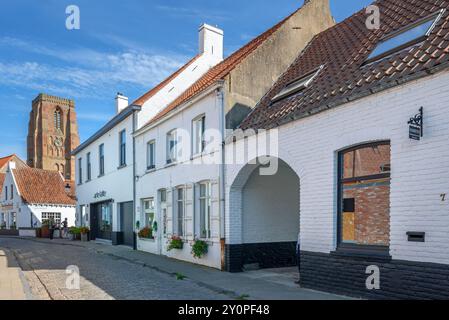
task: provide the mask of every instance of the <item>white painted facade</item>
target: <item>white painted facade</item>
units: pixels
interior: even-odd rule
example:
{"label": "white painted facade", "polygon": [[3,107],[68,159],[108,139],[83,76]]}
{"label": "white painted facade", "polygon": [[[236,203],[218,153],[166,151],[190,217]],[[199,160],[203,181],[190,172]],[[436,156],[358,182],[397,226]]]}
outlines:
{"label": "white painted facade", "polygon": [[[205,116],[205,131],[215,130],[219,132],[222,127],[223,115],[221,96],[217,88],[213,88],[191,103],[181,107],[169,116],[136,134],[136,150],[142,150],[136,154],[136,216],[139,221],[145,221],[144,210],[142,205],[144,199],[154,199],[155,207],[155,218],[159,227],[154,240],[138,239],[138,249],[220,269],[222,256],[221,244],[220,240],[223,238],[220,214],[220,164],[202,164],[203,159],[217,158],[221,160],[221,151],[220,138],[207,144],[205,151],[201,154],[194,154],[191,142],[193,126],[193,121],[201,116]],[[176,193],[179,187],[185,188],[185,219],[184,246],[182,250],[175,250],[167,251],[167,247],[170,237],[178,234],[175,229],[177,204]],[[210,187],[210,236],[202,237],[199,227],[199,183],[208,183]],[[173,130],[186,133],[183,137],[182,150],[178,149],[180,156],[176,163],[167,164],[167,134]],[[209,245],[207,255],[200,259],[194,258],[191,253],[191,245],[195,239],[205,240]],[[154,169],[147,170],[146,146],[151,141],[155,142],[156,148],[156,165]],[[161,202],[160,195],[160,190],[166,190],[166,202]]]}
{"label": "white painted facade", "polygon": [[[448,146],[449,122],[447,115],[449,108],[449,72],[447,71],[408,83],[297,121],[279,126],[279,151],[277,156],[288,164],[300,178],[300,228],[301,250],[322,253],[329,253],[335,250],[337,245],[337,156],[339,151],[362,143],[391,140],[391,166],[390,217],[391,221],[390,240],[390,253],[393,259],[400,260],[449,264],[449,253],[447,249],[449,242],[449,202],[447,196],[443,201],[443,195],[449,194],[449,150]],[[237,244],[244,243],[246,235],[242,235],[245,221],[242,217],[242,205],[241,192],[236,192],[245,182],[252,171],[246,165],[231,165],[226,167],[226,244]],[[424,136],[420,142],[409,139],[408,120],[416,114],[420,107],[424,107]],[[426,233],[426,242],[409,242],[406,235],[408,231]],[[261,227],[259,233],[265,232],[266,227]],[[228,143],[226,150],[234,146]],[[257,156],[267,155],[262,153]]]}
{"label": "white painted facade", "polygon": [[[133,132],[146,124],[193,83],[212,67],[223,60],[223,31],[208,25],[202,25],[199,30],[200,52],[198,57],[182,71],[160,88],[141,106],[140,110],[115,123],[93,140],[83,144],[75,151],[77,194],[77,224],[90,226],[92,204],[103,202],[112,202],[112,232],[121,232],[122,230],[119,208],[121,203],[134,201],[134,195],[133,178],[134,174],[133,143]],[[120,166],[119,159],[119,133],[126,129],[126,166]],[[104,175],[99,175],[99,151],[100,145],[104,145]],[[125,108],[123,102],[126,97],[120,94],[116,102],[116,112],[122,112]],[[91,179],[87,180],[87,157],[90,153],[91,173]],[[145,150],[136,145],[135,154],[140,155],[145,155]]]}
{"label": "white painted facade", "polygon": [[[43,213],[51,213],[60,214],[62,223],[67,218],[69,226],[75,226],[75,206],[62,205],[38,204],[34,204],[26,203],[21,196],[15,180],[13,172],[10,167],[6,170],[6,174],[3,188],[0,195],[0,227],[4,222],[6,225],[6,229],[13,229],[15,224],[15,229],[28,228],[36,228],[41,226]],[[11,197],[11,185],[13,190],[13,194]],[[6,195],[6,186],[8,190]]]}

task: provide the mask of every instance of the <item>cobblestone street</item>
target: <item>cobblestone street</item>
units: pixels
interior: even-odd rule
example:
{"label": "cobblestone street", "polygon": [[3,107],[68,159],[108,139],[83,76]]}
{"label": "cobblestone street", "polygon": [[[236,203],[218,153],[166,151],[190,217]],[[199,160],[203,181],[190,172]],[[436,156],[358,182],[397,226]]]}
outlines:
{"label": "cobblestone street", "polygon": [[[167,299],[205,300],[220,299],[230,299],[230,297],[200,286],[188,279],[180,280],[173,276],[124,260],[107,255],[103,255],[81,246],[44,243],[14,238],[0,238],[0,247],[5,248],[13,254],[22,269],[30,288],[31,294],[34,299],[74,300],[83,299],[95,300],[126,299],[150,300]],[[67,276],[66,268],[72,265],[77,266],[80,271],[80,290],[67,290],[66,285]]]}

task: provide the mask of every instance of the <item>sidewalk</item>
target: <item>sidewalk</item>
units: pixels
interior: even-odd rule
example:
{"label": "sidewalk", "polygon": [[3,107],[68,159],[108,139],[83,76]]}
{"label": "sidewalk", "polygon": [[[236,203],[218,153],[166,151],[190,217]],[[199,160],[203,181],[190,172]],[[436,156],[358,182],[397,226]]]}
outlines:
{"label": "sidewalk", "polygon": [[0,249],[0,300],[24,300],[28,297],[25,292],[24,282],[22,280],[23,275],[21,274],[21,270],[12,254],[7,251]]}
{"label": "sidewalk", "polygon": [[23,240],[45,242],[52,245],[82,246],[97,253],[111,256],[117,259],[121,259],[174,276],[181,275],[186,277],[197,284],[212,290],[218,293],[225,294],[235,299],[264,300],[340,300],[348,298],[331,294],[300,288],[282,274],[275,271],[263,270],[244,273],[229,273],[210,268],[197,265],[172,259],[166,257],[133,250],[130,248],[122,246],[116,246],[95,242],[74,242],[66,240],[56,239],[52,241],[45,239],[25,239]]}

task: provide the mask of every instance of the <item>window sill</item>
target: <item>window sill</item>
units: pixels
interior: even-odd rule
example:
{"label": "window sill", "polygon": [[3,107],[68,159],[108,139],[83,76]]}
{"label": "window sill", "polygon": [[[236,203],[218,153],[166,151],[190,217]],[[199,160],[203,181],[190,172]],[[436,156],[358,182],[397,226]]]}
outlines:
{"label": "window sill", "polygon": [[105,176],[105,174],[102,174],[97,177],[100,178],[101,178]]}
{"label": "window sill", "polygon": [[167,163],[165,166],[165,168],[170,168],[168,167],[176,166],[178,164],[175,160],[174,162]]}
{"label": "window sill", "polygon": [[390,261],[392,258],[389,252],[389,247],[381,246],[371,246],[351,244],[340,244],[336,250],[330,253],[332,254],[330,255],[345,257],[363,258],[383,260],[384,261]]}
{"label": "window sill", "polygon": [[125,164],[123,165],[122,165],[118,167],[117,166],[117,170],[120,170],[125,168],[128,166]]}
{"label": "window sill", "polygon": [[146,169],[146,173],[151,173],[156,171],[156,167],[151,167]]}
{"label": "window sill", "polygon": [[149,242],[151,243],[155,243],[156,241],[156,239],[142,238],[139,237],[139,239],[138,237],[139,241]]}
{"label": "window sill", "polygon": [[87,180],[83,183],[88,183],[92,181],[90,178],[89,180]]}

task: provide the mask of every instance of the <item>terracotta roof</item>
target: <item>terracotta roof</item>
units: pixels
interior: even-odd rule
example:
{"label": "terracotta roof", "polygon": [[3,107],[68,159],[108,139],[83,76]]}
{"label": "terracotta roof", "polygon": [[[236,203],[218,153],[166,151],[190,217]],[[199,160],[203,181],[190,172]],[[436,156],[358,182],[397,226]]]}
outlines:
{"label": "terracotta roof", "polygon": [[0,173],[0,194],[2,193],[4,180],[5,180],[5,175],[4,173]]}
{"label": "terracotta roof", "polygon": [[173,110],[205,90],[220,80],[224,79],[236,66],[262,44],[274,33],[292,16],[301,9],[298,9],[290,15],[274,26],[257,37],[235,52],[223,61],[212,68],[191,86],[169,105],[146,124],[152,123],[162,118]]}
{"label": "terracotta roof", "polygon": [[1,158],[0,159],[0,169],[3,169],[5,165],[6,166],[8,162],[12,160],[15,156],[14,154],[9,156]]}
{"label": "terracotta roof", "polygon": [[201,55],[201,53],[193,58],[189,61],[183,66],[167,78],[152,89],[139,98],[135,101],[134,100],[133,105],[137,105],[141,106],[152,97],[155,95],[174,79],[181,73],[198,59]]}
{"label": "terracotta roof", "polygon": [[17,184],[17,187],[24,201],[31,204],[42,204],[65,205],[74,205],[77,203],[67,195],[65,191],[65,183],[60,173],[56,172],[32,168],[21,168],[19,169],[13,169],[13,174]]}
{"label": "terracotta roof", "polygon": [[[446,11],[429,37],[424,41],[371,64],[364,63],[383,36],[413,23],[449,6],[449,0],[379,0],[373,4],[379,6],[381,14],[381,29],[372,31],[365,26],[368,15],[362,10],[340,23],[316,36],[291,66],[241,124],[242,129],[272,128],[287,122],[317,113],[347,102],[420,77],[447,66],[449,59],[449,10]],[[301,92],[272,104],[272,99],[288,84],[323,66],[324,68],[307,88]]]}

